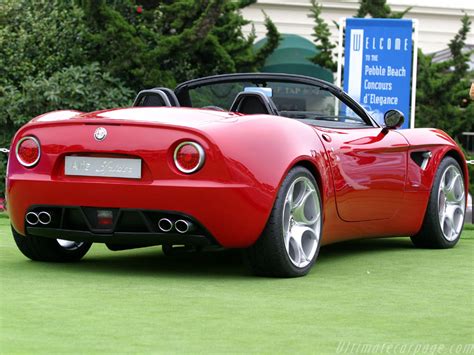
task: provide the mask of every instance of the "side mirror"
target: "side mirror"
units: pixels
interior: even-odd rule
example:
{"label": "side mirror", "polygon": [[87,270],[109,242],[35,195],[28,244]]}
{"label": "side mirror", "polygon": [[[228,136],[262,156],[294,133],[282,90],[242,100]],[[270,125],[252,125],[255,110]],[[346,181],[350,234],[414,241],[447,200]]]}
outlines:
{"label": "side mirror", "polygon": [[404,122],[404,117],[403,113],[397,110],[391,109],[393,110],[388,110],[384,115],[384,121],[385,125],[384,130],[395,129],[401,127]]}

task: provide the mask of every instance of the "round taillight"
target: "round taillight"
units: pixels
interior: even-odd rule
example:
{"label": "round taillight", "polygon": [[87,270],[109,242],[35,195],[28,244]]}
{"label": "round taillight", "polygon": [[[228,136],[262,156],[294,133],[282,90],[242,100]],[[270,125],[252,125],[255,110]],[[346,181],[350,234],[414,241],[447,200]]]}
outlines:
{"label": "round taillight", "polygon": [[39,142],[36,138],[32,137],[25,137],[20,139],[16,146],[16,156],[18,160],[23,166],[27,167],[31,167],[38,163],[39,159],[40,159],[41,151]]}
{"label": "round taillight", "polygon": [[174,152],[174,162],[178,170],[184,173],[188,174],[193,173],[200,169],[204,163],[205,157],[204,149],[197,143],[193,142],[184,142],[179,144],[176,148]]}

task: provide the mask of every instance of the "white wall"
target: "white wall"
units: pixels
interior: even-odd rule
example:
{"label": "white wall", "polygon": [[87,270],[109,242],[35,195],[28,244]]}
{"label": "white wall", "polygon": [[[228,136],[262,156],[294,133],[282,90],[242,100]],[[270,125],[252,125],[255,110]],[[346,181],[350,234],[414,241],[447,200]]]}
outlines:
{"label": "white wall", "polygon": [[[403,18],[415,18],[419,20],[419,47],[426,53],[430,53],[447,48],[449,42],[454,36],[461,26],[460,20],[463,14],[462,9],[474,20],[474,0],[432,0],[428,1],[414,0],[389,0],[388,2],[393,11],[401,11],[410,6],[414,8]],[[254,23],[258,38],[264,37],[265,33],[262,10],[266,12],[274,22],[281,33],[288,33],[297,34],[312,40],[311,34],[314,23],[313,19],[308,17],[310,6],[310,0],[285,1],[281,0],[258,0],[258,2],[242,11],[243,16]],[[346,0],[342,1],[327,0],[319,2],[323,5],[322,16],[330,25],[334,42],[337,40],[337,30],[332,20],[338,21],[342,17],[352,17],[357,11],[359,5],[357,0]],[[473,24],[467,40],[467,44],[474,44]],[[249,32],[252,27],[248,26],[245,30]]]}

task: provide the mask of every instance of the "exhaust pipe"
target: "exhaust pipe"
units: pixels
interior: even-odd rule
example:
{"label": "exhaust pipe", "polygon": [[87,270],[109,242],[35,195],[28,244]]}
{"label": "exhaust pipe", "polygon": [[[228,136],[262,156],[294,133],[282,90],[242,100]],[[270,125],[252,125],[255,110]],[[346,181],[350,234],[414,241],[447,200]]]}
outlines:
{"label": "exhaust pipe", "polygon": [[158,228],[159,226],[160,231],[165,232],[169,232],[173,228],[173,224],[170,219],[165,218],[161,218],[158,223]]}
{"label": "exhaust pipe", "polygon": [[50,213],[43,211],[38,214],[38,219],[39,223],[44,224],[42,225],[47,225],[51,222],[52,218],[50,214]]}
{"label": "exhaust pipe", "polygon": [[27,212],[25,219],[28,224],[33,226],[38,224],[39,220],[39,218],[37,214],[33,212],[29,212],[28,214]]}
{"label": "exhaust pipe", "polygon": [[175,221],[175,228],[177,232],[183,234],[189,232],[193,226],[192,223],[185,220],[180,220],[182,219]]}

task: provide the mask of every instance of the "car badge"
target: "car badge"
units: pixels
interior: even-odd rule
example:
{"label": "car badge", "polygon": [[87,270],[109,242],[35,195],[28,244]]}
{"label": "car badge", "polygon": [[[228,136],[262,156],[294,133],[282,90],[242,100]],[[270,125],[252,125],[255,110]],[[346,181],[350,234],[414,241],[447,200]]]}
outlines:
{"label": "car badge", "polygon": [[96,129],[94,133],[94,137],[97,141],[101,141],[105,139],[107,135],[107,130],[105,128],[101,127],[100,127]]}

